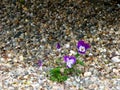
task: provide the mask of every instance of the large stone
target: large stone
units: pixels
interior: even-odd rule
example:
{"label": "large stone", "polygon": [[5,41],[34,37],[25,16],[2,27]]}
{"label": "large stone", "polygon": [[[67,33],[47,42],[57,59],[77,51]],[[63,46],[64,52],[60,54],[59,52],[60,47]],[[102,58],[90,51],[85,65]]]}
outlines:
{"label": "large stone", "polygon": [[116,56],[110,59],[112,60],[110,61],[115,62],[120,62],[120,60],[119,56]]}

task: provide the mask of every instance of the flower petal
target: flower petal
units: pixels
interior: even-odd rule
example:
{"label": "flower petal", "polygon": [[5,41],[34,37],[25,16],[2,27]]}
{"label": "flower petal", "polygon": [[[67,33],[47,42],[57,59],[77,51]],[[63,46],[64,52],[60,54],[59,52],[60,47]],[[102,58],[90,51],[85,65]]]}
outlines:
{"label": "flower petal", "polygon": [[71,57],[70,55],[69,60],[73,62],[73,65],[76,61],[76,58],[72,56]]}
{"label": "flower petal", "polygon": [[57,43],[56,48],[59,49],[60,49],[60,43]]}
{"label": "flower petal", "polygon": [[66,64],[67,64],[68,68],[71,68],[74,63],[75,63],[74,59],[69,59]]}
{"label": "flower petal", "polygon": [[86,49],[90,48],[90,45],[87,43],[84,44],[84,45]]}
{"label": "flower petal", "polygon": [[64,60],[66,63],[69,58],[69,56],[64,56]]}
{"label": "flower petal", "polygon": [[70,68],[72,67],[72,63],[71,65],[68,61],[67,63],[67,67]]}
{"label": "flower petal", "polygon": [[78,43],[77,48],[79,48],[79,46],[84,45],[84,41],[80,40]]}
{"label": "flower petal", "polygon": [[42,65],[42,60],[38,60],[38,66],[41,67]]}
{"label": "flower petal", "polygon": [[71,68],[74,63],[75,65],[76,59],[76,58],[72,56],[64,56],[64,61],[65,61],[68,68]]}

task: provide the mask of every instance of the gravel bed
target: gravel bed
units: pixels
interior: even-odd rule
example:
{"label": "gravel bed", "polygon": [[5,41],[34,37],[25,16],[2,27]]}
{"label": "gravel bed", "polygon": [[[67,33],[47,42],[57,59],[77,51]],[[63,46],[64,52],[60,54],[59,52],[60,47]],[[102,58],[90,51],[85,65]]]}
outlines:
{"label": "gravel bed", "polygon": [[[38,0],[40,1],[32,0],[25,0],[25,2],[20,2],[20,0],[2,0],[0,4],[0,79],[0,90],[120,90],[120,4],[118,0],[74,0]],[[84,60],[86,64],[86,67],[84,67],[84,72],[78,76],[72,76],[66,81],[62,84],[50,81],[47,74],[50,69],[57,66],[56,63],[56,59],[61,58],[62,60],[64,55],[71,54],[70,52],[77,52],[76,48],[76,44],[80,40],[84,40],[91,44],[91,49],[87,51],[86,55],[81,55],[80,59]],[[43,60],[43,66],[41,70],[37,64],[37,60]],[[60,53],[56,48],[56,44],[59,42],[61,45],[61,49]]]}

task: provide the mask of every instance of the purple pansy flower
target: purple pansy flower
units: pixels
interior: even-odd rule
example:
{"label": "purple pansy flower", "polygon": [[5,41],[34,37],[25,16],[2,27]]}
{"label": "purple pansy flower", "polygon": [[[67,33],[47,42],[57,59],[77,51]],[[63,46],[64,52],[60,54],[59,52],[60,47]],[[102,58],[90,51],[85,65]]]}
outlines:
{"label": "purple pansy flower", "polygon": [[86,44],[83,40],[80,40],[77,45],[78,52],[81,54],[85,54],[86,50],[90,48],[90,46],[87,42]]}
{"label": "purple pansy flower", "polygon": [[72,56],[64,56],[64,61],[65,61],[68,68],[72,68],[72,65],[76,63],[76,58]]}
{"label": "purple pansy flower", "polygon": [[38,66],[41,67],[42,65],[42,60],[38,60]]}
{"label": "purple pansy flower", "polygon": [[59,49],[60,49],[60,43],[57,43],[56,48]]}
{"label": "purple pansy flower", "polygon": [[38,60],[38,65],[40,70],[42,70],[42,64],[43,66],[42,61],[43,60]]}

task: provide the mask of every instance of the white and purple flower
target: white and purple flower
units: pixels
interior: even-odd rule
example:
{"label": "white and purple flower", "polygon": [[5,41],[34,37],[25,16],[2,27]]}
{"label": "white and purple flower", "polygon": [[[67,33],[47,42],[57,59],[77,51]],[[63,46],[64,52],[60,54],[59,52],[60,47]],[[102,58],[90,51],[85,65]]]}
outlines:
{"label": "white and purple flower", "polygon": [[42,60],[38,60],[38,65],[40,70],[42,70],[42,66],[43,64]]}
{"label": "white and purple flower", "polygon": [[59,49],[60,49],[60,43],[57,43],[56,48]]}
{"label": "white and purple flower", "polygon": [[86,44],[83,40],[80,40],[77,45],[78,52],[81,54],[85,54],[86,50],[90,48],[90,46],[87,42]]}
{"label": "white and purple flower", "polygon": [[72,56],[64,56],[64,61],[65,61],[68,68],[72,68],[72,65],[76,63],[76,58]]}

